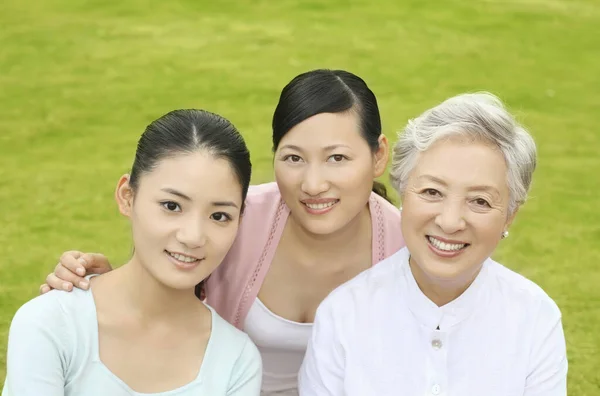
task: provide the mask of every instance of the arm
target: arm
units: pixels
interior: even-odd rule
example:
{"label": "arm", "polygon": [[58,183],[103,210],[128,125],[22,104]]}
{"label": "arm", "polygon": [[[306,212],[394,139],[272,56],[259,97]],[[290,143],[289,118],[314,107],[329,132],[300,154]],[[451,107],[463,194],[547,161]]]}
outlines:
{"label": "arm", "polygon": [[232,374],[229,387],[227,392],[227,396],[260,396],[262,381],[262,361],[259,351],[249,338],[248,339],[240,356],[236,362],[235,368]]}
{"label": "arm", "polygon": [[12,321],[9,333],[7,355],[7,371],[2,396],[64,396],[65,372],[66,363],[64,345],[64,338],[68,337],[67,330],[63,325],[64,321],[56,307],[58,303],[51,295],[29,301],[18,310]]}
{"label": "arm", "polygon": [[44,294],[53,289],[67,291],[71,291],[74,286],[86,290],[89,288],[89,283],[84,277],[91,274],[100,274],[108,272],[112,270],[111,266],[108,260],[104,255],[97,253],[85,253],[77,251],[68,251],[63,253],[58,264],[56,266],[54,272],[48,275],[46,279],[46,283],[40,286],[40,294]]}
{"label": "arm", "polygon": [[299,373],[299,396],[339,396],[345,394],[344,387],[345,355],[340,339],[340,334],[336,330],[336,325],[331,300],[325,300],[317,310],[312,333],[304,360]]}
{"label": "arm", "polygon": [[568,363],[566,353],[566,343],[561,321],[561,315],[557,306],[551,300],[542,302],[541,310],[538,315],[534,332],[534,344],[532,348],[530,359],[530,370],[526,382],[524,396],[567,396],[567,379]]}

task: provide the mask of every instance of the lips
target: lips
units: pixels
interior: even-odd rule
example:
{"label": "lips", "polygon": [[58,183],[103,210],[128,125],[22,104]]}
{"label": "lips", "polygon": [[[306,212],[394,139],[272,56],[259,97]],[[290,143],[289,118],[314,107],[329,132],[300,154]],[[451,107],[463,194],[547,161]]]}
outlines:
{"label": "lips", "polygon": [[175,253],[167,251],[167,253],[176,259],[183,262],[190,263],[194,262],[199,260],[199,259],[195,257],[182,254],[178,253]]}
{"label": "lips", "polygon": [[448,242],[432,236],[426,236],[430,243],[438,249],[444,251],[457,251],[462,249],[468,246],[469,244],[465,242],[456,241]]}
{"label": "lips", "polygon": [[172,252],[165,250],[165,252],[170,261],[174,263],[176,267],[180,269],[189,270],[197,267],[204,258],[200,258],[193,256],[177,252]]}
{"label": "lips", "polygon": [[450,259],[456,257],[462,254],[470,245],[470,244],[463,241],[451,240],[444,239],[437,237],[426,235],[427,245],[432,252],[439,257]]}
{"label": "lips", "polygon": [[304,205],[311,209],[316,210],[320,210],[328,208],[334,205],[335,205],[336,202],[334,201],[330,202],[324,203],[318,203],[314,204],[310,203],[304,203]]}
{"label": "lips", "polygon": [[308,199],[306,200],[302,200],[300,201],[307,211],[309,213],[315,215],[319,215],[327,213],[333,209],[339,202],[339,199]]}

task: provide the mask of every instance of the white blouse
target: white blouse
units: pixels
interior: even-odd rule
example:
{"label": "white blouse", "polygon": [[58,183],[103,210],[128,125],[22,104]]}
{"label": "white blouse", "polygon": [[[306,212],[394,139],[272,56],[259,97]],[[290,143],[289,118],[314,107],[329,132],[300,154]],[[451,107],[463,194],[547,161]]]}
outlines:
{"label": "white blouse", "polygon": [[566,396],[567,361],[565,341],[559,309],[541,288],[532,282],[490,259],[486,261],[474,282],[460,297],[440,308],[421,292],[408,265],[409,251],[405,248],[332,292],[317,310],[313,332],[299,376],[299,396],[404,395],[461,396],[470,395],[505,396]]}
{"label": "white blouse", "polygon": [[261,396],[298,396],[298,372],[304,357],[312,329],[312,323],[299,323],[284,318],[270,311],[257,296],[252,306],[245,321],[244,330],[256,345],[261,354],[263,366],[263,374]]}

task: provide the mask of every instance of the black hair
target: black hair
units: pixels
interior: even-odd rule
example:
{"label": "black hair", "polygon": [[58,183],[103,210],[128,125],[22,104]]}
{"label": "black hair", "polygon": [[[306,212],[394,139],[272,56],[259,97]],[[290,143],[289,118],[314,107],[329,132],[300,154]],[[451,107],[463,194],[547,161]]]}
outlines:
{"label": "black hair", "polygon": [[[376,98],[363,79],[347,71],[339,70],[317,69],[298,75],[282,89],[279,101],[274,113],[272,123],[272,131],[273,150],[275,152],[281,140],[294,126],[315,115],[323,113],[338,113],[354,110],[360,119],[360,133],[374,153],[379,147],[379,138],[382,132],[381,119]],[[391,202],[384,184],[374,180],[373,191],[387,200]]]}
{"label": "black hair", "polygon": [[129,183],[133,191],[137,191],[140,176],[153,170],[162,159],[172,157],[178,154],[190,154],[200,150],[206,150],[215,157],[227,160],[234,171],[242,188],[242,204],[245,200],[251,177],[251,164],[249,152],[242,136],[231,122],[221,116],[204,110],[192,109],[183,109],[169,112],[148,125],[138,142],[134,161],[130,175]]}

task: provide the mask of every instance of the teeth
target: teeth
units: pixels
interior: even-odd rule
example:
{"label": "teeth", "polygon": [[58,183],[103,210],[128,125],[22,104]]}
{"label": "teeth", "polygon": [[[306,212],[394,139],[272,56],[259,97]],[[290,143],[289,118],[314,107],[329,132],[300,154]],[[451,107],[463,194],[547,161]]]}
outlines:
{"label": "teeth", "polygon": [[323,209],[333,206],[337,201],[331,201],[333,202],[325,203],[313,204],[305,203],[305,204],[308,208],[316,210]]}
{"label": "teeth", "polygon": [[197,261],[198,259],[190,257],[175,253],[168,252],[169,254],[170,255],[176,259],[182,262],[191,263]]}
{"label": "teeth", "polygon": [[467,244],[453,244],[445,243],[434,238],[429,236],[428,239],[432,245],[434,245],[437,249],[447,251],[456,251],[461,249],[465,247]]}

